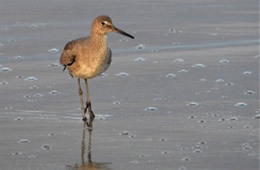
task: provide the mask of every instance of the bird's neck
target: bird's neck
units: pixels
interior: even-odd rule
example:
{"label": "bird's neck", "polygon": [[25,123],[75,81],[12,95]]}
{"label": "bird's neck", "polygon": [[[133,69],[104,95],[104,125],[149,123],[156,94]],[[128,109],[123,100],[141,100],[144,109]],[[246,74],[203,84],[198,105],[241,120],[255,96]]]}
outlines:
{"label": "bird's neck", "polygon": [[107,40],[107,35],[106,35],[95,34],[91,36],[91,44],[96,47],[101,48],[105,48],[103,47],[107,48],[108,47]]}

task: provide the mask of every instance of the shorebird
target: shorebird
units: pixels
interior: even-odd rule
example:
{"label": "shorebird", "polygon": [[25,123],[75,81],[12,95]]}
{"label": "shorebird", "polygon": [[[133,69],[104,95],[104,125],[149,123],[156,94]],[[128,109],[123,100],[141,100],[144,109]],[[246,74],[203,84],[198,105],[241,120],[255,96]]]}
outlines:
{"label": "shorebird", "polygon": [[[90,96],[88,86],[88,80],[97,76],[106,71],[111,63],[112,54],[111,50],[108,46],[107,39],[107,34],[111,32],[115,32],[121,34],[130,38],[134,39],[133,36],[118,28],[114,26],[110,17],[103,15],[104,16],[99,16],[94,19],[91,30],[91,35],[87,37],[82,37],[68,42],[65,46],[60,58],[60,62],[64,67],[63,72],[66,68],[70,75],[77,77],[79,95],[81,104],[82,116],[82,120],[85,121],[87,120],[86,115],[88,109],[90,119],[94,119],[95,116],[92,110],[91,105]],[[84,106],[83,97],[83,92],[81,88],[80,79],[85,79],[86,90],[87,96],[86,107]]]}

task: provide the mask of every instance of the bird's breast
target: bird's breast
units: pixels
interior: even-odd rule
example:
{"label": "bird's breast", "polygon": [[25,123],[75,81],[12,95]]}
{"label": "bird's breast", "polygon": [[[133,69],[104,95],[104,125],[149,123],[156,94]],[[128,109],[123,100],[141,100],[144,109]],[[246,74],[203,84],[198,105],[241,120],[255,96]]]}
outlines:
{"label": "bird's breast", "polygon": [[107,49],[98,51],[95,53],[89,54],[85,56],[81,56],[81,62],[78,62],[78,69],[73,73],[71,73],[77,77],[84,78],[92,78],[97,76],[106,71],[111,63],[111,59],[112,55],[111,56],[111,51],[108,47]]}

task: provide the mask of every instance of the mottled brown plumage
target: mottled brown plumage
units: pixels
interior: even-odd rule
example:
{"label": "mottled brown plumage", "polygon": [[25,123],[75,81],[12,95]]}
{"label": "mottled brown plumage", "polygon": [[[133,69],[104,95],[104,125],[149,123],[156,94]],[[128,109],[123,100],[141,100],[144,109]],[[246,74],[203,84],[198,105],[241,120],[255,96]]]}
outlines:
{"label": "mottled brown plumage", "polygon": [[[64,67],[64,71],[67,67],[70,75],[78,78],[79,92],[81,103],[83,120],[87,120],[85,114],[88,108],[90,114],[90,118],[94,118],[94,114],[91,108],[91,104],[89,95],[87,79],[93,78],[107,70],[107,69],[111,63],[111,59],[112,55],[111,51],[107,43],[107,34],[110,32],[116,32],[134,39],[133,36],[119,29],[114,26],[110,17],[106,16],[98,16],[93,22],[91,32],[91,36],[79,38],[71,41],[66,44],[60,58],[60,62]],[[87,94],[87,99],[86,108],[84,107],[83,98],[82,94],[83,94],[80,84],[80,78],[85,79],[86,88]]]}

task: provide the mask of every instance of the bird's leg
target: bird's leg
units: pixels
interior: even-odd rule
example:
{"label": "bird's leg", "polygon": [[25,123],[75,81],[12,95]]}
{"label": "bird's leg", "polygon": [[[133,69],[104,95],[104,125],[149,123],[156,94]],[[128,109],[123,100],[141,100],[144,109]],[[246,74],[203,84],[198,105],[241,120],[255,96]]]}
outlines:
{"label": "bird's leg", "polygon": [[84,107],[83,96],[83,92],[81,88],[80,82],[80,78],[78,78],[79,93],[81,105],[82,115],[82,119],[83,121],[87,121],[85,108]]}
{"label": "bird's leg", "polygon": [[87,79],[85,79],[86,91],[87,95],[86,110],[88,109],[89,113],[90,119],[94,119],[95,117],[95,116],[92,110],[91,105],[90,97],[89,92]]}

